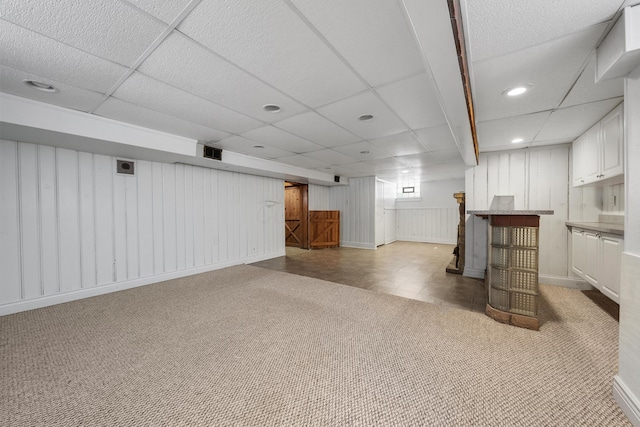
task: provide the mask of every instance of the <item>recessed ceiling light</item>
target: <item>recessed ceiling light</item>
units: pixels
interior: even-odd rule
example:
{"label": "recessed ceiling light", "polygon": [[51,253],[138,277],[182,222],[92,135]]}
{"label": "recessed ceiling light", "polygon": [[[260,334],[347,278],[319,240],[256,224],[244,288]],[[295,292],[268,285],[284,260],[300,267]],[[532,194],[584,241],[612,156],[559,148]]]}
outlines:
{"label": "recessed ceiling light", "polygon": [[59,90],[53,86],[46,83],[41,82],[33,80],[24,80],[23,82],[28,86],[36,90],[52,93],[58,92]]}
{"label": "recessed ceiling light", "polygon": [[528,90],[528,86],[518,86],[512,88],[506,89],[503,93],[507,95],[508,96],[517,96],[523,94]]}
{"label": "recessed ceiling light", "polygon": [[371,152],[368,150],[364,150],[359,152],[361,153],[359,154],[368,154]]}
{"label": "recessed ceiling light", "polygon": [[510,141],[513,143],[520,143],[524,141],[523,138],[516,138]]}
{"label": "recessed ceiling light", "polygon": [[277,113],[281,111],[281,107],[277,105],[272,104],[268,104],[263,106],[263,110],[273,113]]}
{"label": "recessed ceiling light", "polygon": [[254,145],[253,148],[259,149],[263,149],[266,148],[262,145]]}
{"label": "recessed ceiling light", "polygon": [[409,172],[409,170],[402,170],[401,173],[405,174]]}
{"label": "recessed ceiling light", "polygon": [[364,114],[362,115],[361,115],[357,118],[361,121],[369,121],[373,119],[374,117],[373,115],[369,114]]}

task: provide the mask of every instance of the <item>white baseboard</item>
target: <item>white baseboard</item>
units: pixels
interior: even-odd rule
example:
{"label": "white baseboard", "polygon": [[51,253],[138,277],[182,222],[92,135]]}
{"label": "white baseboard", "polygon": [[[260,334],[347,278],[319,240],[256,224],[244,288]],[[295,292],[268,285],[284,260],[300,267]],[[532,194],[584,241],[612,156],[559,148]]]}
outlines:
{"label": "white baseboard", "polygon": [[390,244],[397,241],[397,240],[398,239],[394,238],[392,239],[391,239],[387,241],[385,241],[385,244]]}
{"label": "white baseboard", "polygon": [[367,249],[374,250],[377,248],[376,247],[375,243],[365,243],[357,242],[341,241],[340,244],[341,247],[357,248],[362,249]]}
{"label": "white baseboard", "polygon": [[631,423],[636,427],[640,427],[640,402],[628,388],[620,377],[617,374],[614,378],[613,387],[613,395],[614,399],[628,418]]}
{"label": "white baseboard", "polygon": [[424,238],[412,236],[397,236],[397,241],[421,242],[426,243],[444,244],[448,244],[455,245],[457,240],[453,239],[433,238],[428,237]]}
{"label": "white baseboard", "polygon": [[49,306],[81,299],[105,294],[151,284],[211,271],[236,265],[252,263],[286,255],[285,250],[274,253],[250,257],[199,267],[130,280],[88,288],[22,301],[0,305],[0,316],[6,315]]}
{"label": "white baseboard", "polygon": [[465,266],[463,274],[463,276],[481,279],[484,279],[485,274],[485,270],[483,269],[474,269],[467,266]]}
{"label": "white baseboard", "polygon": [[538,278],[538,283],[543,284],[557,286],[575,289],[584,290],[588,290],[595,289],[589,284],[580,278],[544,275],[540,274]]}

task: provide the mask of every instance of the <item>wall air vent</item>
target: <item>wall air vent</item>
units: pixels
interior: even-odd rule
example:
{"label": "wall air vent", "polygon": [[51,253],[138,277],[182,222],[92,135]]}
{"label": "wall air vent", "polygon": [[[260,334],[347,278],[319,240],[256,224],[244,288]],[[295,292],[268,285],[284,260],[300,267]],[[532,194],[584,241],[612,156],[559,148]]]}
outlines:
{"label": "wall air vent", "polygon": [[135,174],[135,170],[134,168],[135,164],[133,161],[125,160],[117,160],[117,173],[120,174],[134,175]]}
{"label": "wall air vent", "polygon": [[220,148],[216,148],[208,146],[204,146],[203,154],[205,158],[208,158],[216,160],[222,160],[222,149]]}

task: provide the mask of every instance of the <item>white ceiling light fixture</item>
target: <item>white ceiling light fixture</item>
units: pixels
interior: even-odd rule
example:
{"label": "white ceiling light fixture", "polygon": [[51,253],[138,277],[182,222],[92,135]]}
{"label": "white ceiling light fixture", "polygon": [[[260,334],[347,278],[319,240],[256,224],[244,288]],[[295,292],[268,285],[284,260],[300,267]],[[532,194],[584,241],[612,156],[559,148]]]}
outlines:
{"label": "white ceiling light fixture", "polygon": [[263,149],[266,148],[262,145],[254,145],[253,148],[258,149]]}
{"label": "white ceiling light fixture", "polygon": [[358,120],[363,121],[369,121],[373,119],[374,117],[373,115],[369,114],[363,114],[358,117]]}
{"label": "white ceiling light fixture", "polygon": [[522,138],[515,138],[511,140],[512,141],[510,142],[515,144],[523,142],[525,140]]}
{"label": "white ceiling light fixture", "polygon": [[33,80],[23,80],[24,83],[28,86],[36,90],[43,91],[41,92],[55,93],[60,91],[55,87],[46,83],[41,82]]}
{"label": "white ceiling light fixture", "polygon": [[273,104],[267,104],[262,107],[264,111],[272,113],[277,113],[281,111],[281,107],[277,105]]}
{"label": "white ceiling light fixture", "polygon": [[503,91],[503,95],[505,95],[511,97],[518,96],[523,94],[528,91],[531,85],[520,85],[518,86],[506,89]]}
{"label": "white ceiling light fixture", "polygon": [[404,174],[408,173],[410,171],[408,170],[402,170],[401,173]]}

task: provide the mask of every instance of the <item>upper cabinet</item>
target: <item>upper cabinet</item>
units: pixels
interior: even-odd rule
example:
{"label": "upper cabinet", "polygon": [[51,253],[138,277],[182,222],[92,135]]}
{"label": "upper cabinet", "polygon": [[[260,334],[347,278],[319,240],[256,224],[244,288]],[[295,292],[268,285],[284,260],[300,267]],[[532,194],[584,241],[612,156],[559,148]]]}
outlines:
{"label": "upper cabinet", "polygon": [[623,182],[623,151],[624,147],[623,116],[623,104],[621,104],[577,139],[573,142],[573,187],[596,183],[611,184]]}

